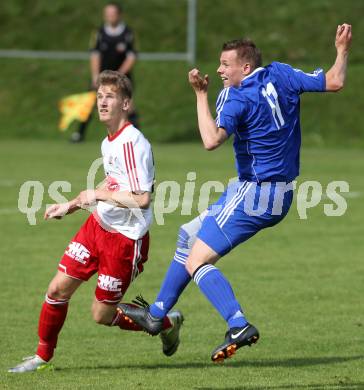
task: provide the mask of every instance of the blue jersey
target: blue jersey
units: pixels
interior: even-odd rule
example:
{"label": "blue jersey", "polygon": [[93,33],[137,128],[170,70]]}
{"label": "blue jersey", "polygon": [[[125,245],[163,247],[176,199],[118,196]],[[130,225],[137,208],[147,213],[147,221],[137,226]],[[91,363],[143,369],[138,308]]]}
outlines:
{"label": "blue jersey", "polygon": [[229,136],[234,134],[234,145],[236,165],[239,179],[258,182],[267,181],[292,181],[299,173],[299,156],[301,141],[301,135],[299,115],[300,111],[300,94],[304,92],[325,92],[325,75],[322,69],[316,70],[312,73],[305,73],[286,64],[274,62],[268,66],[258,68],[245,78],[239,87],[230,87],[222,90],[216,102],[216,122],[218,127],[225,129]]}

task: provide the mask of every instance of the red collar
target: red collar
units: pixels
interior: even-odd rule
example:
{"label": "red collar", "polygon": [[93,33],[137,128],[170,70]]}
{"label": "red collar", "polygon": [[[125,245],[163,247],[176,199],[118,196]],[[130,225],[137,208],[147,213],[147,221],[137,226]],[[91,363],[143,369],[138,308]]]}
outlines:
{"label": "red collar", "polygon": [[123,126],[123,127],[118,130],[115,134],[111,135],[108,134],[108,139],[110,142],[116,139],[124,130],[124,129],[130,125],[132,124],[130,122],[126,122]]}

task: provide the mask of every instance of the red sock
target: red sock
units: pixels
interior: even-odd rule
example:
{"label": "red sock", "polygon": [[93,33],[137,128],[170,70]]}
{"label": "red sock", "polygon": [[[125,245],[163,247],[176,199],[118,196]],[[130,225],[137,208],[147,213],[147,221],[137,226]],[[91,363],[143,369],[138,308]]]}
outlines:
{"label": "red sock", "polygon": [[110,326],[119,326],[121,329],[135,331],[142,331],[143,329],[142,327],[136,324],[131,320],[127,319],[121,311],[120,309],[117,309],[114,317]]}
{"label": "red sock", "polygon": [[169,316],[165,316],[163,319],[163,330],[165,330],[173,326],[172,325],[172,324],[168,317]]}
{"label": "red sock", "polygon": [[67,314],[68,306],[68,300],[57,300],[46,296],[46,300],[43,304],[39,320],[38,332],[39,338],[39,342],[36,354],[46,361],[49,361],[53,356],[57,343],[58,336],[62,328]]}
{"label": "red sock", "polygon": [[[133,320],[126,319],[125,315],[118,309],[117,310],[110,326],[119,326],[121,329],[135,331],[139,331],[143,330],[143,328],[132,321]],[[163,320],[163,330],[170,328],[173,325],[167,316],[165,316]],[[129,304],[127,305],[136,306],[133,304]]]}

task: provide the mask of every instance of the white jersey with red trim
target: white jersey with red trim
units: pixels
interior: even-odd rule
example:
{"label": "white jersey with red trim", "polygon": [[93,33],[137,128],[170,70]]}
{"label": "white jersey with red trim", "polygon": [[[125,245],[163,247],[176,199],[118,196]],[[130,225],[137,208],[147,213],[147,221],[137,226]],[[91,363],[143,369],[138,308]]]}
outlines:
{"label": "white jersey with red trim", "polygon": [[[153,192],[154,176],[154,165],[151,145],[141,132],[128,122],[124,127],[119,130],[115,135],[106,137],[102,143],[101,147],[104,169],[109,190],[114,191],[144,191]],[[152,221],[152,211],[150,206],[148,209],[130,208],[121,208],[105,202],[99,201],[97,205],[97,213],[102,223],[106,228],[110,228],[119,232],[130,238],[135,240],[140,238],[146,234]]]}

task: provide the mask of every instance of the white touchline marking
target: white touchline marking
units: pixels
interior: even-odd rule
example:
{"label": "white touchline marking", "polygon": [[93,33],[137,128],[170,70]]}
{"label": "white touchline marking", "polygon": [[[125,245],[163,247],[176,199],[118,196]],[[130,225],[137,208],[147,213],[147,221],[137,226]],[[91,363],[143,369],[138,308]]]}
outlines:
{"label": "white touchline marking", "polygon": [[0,215],[4,215],[11,214],[20,213],[20,211],[16,208],[0,208]]}
{"label": "white touchline marking", "polygon": [[[345,198],[358,198],[362,197],[362,193],[358,191],[352,191],[354,192],[344,193],[340,193],[340,195],[341,195]],[[325,197],[326,198],[327,198],[326,194]]]}
{"label": "white touchline marking", "polygon": [[14,180],[8,179],[10,180],[4,179],[6,180],[0,180],[0,187],[12,187],[17,185],[17,182]]}
{"label": "white touchline marking", "polygon": [[[363,196],[363,193],[358,191],[354,191],[352,192],[347,192],[349,193],[341,192],[333,192],[329,194],[332,194],[334,196],[338,194],[343,197],[352,199],[359,198]],[[328,195],[326,194],[322,194],[319,192],[316,191],[312,193],[311,197],[315,198],[314,199],[318,198],[323,199],[330,199]],[[299,200],[303,199],[306,200],[307,198],[307,196],[303,195],[300,196],[298,195],[295,197]]]}
{"label": "white touchline marking", "polygon": [[[210,196],[199,196],[199,194],[195,194],[194,196],[187,196],[189,195],[183,197],[182,194],[180,197],[186,201],[195,201],[199,200],[204,201],[211,200],[211,198],[216,198],[217,201],[218,197],[217,199],[215,195],[220,193],[214,193]],[[355,191],[351,192],[347,192],[349,193],[341,192],[332,192],[333,195],[338,194],[345,198],[358,198],[363,196],[363,193],[358,191]],[[164,206],[165,200],[163,199],[155,199],[153,202],[155,206],[156,207],[160,207]],[[322,196],[320,192],[313,192],[312,196],[317,197],[321,196],[322,199],[329,199],[329,198],[326,194],[322,194]],[[297,194],[296,198],[300,199],[304,198],[305,199],[307,198],[303,195],[304,196],[298,196]]]}
{"label": "white touchline marking", "polygon": [[[188,196],[181,198],[185,201],[195,202],[199,202],[203,203],[209,200],[211,205],[214,202],[210,199],[214,197],[204,196],[199,197],[197,193],[194,197]],[[354,199],[362,197],[364,193],[357,191],[346,193],[337,193],[342,197],[350,199]],[[153,201],[154,209],[159,211],[164,209],[165,199],[156,199]],[[326,194],[322,194],[318,192],[314,192],[311,196],[315,199],[330,199]],[[307,199],[305,195],[299,196],[297,194],[296,199],[298,200]],[[333,195],[338,194],[333,192]],[[178,202],[181,203],[182,199]]]}

